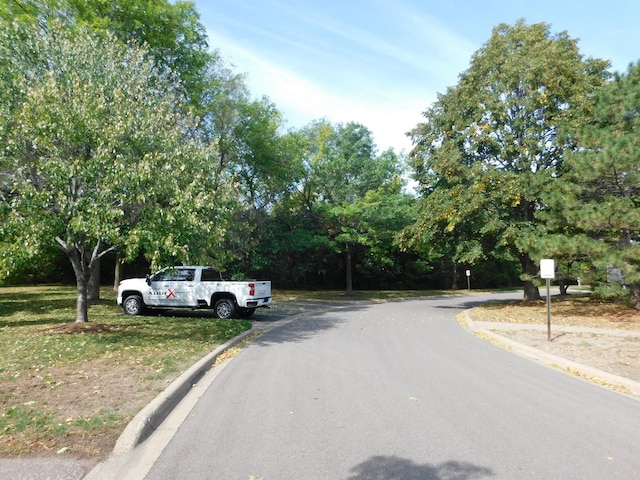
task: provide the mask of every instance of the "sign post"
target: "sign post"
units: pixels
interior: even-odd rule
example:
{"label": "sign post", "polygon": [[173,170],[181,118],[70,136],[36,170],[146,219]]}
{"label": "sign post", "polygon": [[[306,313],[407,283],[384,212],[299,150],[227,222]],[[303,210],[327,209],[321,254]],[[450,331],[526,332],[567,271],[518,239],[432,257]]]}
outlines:
{"label": "sign post", "polygon": [[547,305],[547,333],[548,341],[551,341],[551,318],[550,295],[550,280],[555,278],[555,267],[553,259],[541,259],[540,264],[540,272],[541,278],[546,278]]}
{"label": "sign post", "polygon": [[471,271],[467,269],[466,272],[467,281],[468,287],[469,292],[470,290],[470,281]]}

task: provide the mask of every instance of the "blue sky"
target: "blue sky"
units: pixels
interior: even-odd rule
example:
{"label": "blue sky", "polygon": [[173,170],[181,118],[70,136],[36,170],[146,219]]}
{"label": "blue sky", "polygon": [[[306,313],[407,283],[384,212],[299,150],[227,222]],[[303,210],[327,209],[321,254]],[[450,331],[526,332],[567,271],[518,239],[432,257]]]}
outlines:
{"label": "blue sky", "polygon": [[334,123],[354,121],[367,126],[373,133],[379,149],[411,150],[411,142],[404,134],[422,121],[422,112],[448,87],[456,84],[460,73],[468,68],[471,55],[488,41],[493,28],[501,23],[513,24],[522,17],[528,23],[547,22],[553,33],[565,31],[576,40],[583,56],[610,60],[613,71],[626,71],[628,65],[640,60],[640,3],[633,0],[594,1],[590,0],[488,0],[482,1],[424,0],[195,0],[196,7],[207,30],[211,47],[217,49],[236,72],[246,74],[246,82],[253,97],[268,96],[283,114],[289,128],[299,128],[316,119],[325,118]]}

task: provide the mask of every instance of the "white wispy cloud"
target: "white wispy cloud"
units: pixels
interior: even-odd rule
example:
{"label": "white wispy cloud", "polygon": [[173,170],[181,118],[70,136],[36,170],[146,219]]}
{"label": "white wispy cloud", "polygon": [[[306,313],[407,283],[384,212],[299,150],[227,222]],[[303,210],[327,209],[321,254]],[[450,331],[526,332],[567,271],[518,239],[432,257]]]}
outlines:
{"label": "white wispy cloud", "polygon": [[408,94],[400,89],[382,89],[377,92],[370,88],[370,94],[354,96],[339,89],[333,89],[304,76],[295,71],[278,66],[250,50],[237,46],[232,41],[222,40],[226,48],[222,48],[230,62],[238,65],[241,71],[243,65],[251,65],[251,71],[246,78],[253,95],[267,95],[285,115],[291,127],[299,128],[317,119],[324,118],[336,123],[357,122],[367,126],[374,134],[377,144],[382,149],[391,148],[408,151],[411,145],[405,134],[421,120],[421,113],[434,99],[427,91]]}
{"label": "white wispy cloud", "polygon": [[[421,120],[421,114],[435,99],[435,93],[454,83],[458,74],[464,69],[474,48],[471,43],[426,14],[418,14],[406,0],[357,1],[344,3],[344,9],[371,6],[378,14],[354,20],[342,9],[335,15],[315,2],[262,0],[253,22],[247,13],[231,18],[218,16],[217,29],[210,32],[214,46],[241,72],[247,72],[247,83],[254,96],[267,95],[284,114],[292,127],[298,128],[316,119],[325,118],[333,122],[355,121],[368,127],[373,132],[380,149],[409,150],[411,144],[405,134]],[[278,19],[278,28],[273,26],[272,17]]]}

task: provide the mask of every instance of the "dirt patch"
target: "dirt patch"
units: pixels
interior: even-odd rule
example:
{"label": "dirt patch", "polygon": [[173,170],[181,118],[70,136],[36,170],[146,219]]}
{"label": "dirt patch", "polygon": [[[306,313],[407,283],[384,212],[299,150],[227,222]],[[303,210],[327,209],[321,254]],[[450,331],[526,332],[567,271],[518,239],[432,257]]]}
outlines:
{"label": "dirt patch", "polygon": [[611,335],[599,335],[588,333],[558,333],[552,334],[552,340],[548,342],[546,332],[523,330],[506,331],[502,330],[493,330],[497,333],[515,341],[606,372],[640,382],[640,338]]}
{"label": "dirt patch", "polygon": [[[629,330],[640,330],[640,311],[629,307],[611,302],[593,300],[589,295],[579,295],[559,296],[552,298],[551,305],[553,324],[557,326],[575,326],[597,328]],[[498,302],[471,309],[475,321],[514,323],[546,324],[547,314],[546,300],[525,302],[521,301]]]}
{"label": "dirt patch", "polygon": [[[112,450],[120,434],[129,421],[146,405],[171,383],[180,374],[162,375],[138,359],[125,359],[115,356],[110,361],[100,360],[81,361],[76,365],[60,365],[28,370],[21,375],[3,383],[3,390],[0,394],[10,396],[10,402],[21,415],[54,420],[53,424],[57,431],[53,431],[49,420],[47,430],[37,431],[32,427],[22,431],[16,427],[19,418],[4,432],[0,431],[0,457],[25,456],[51,456],[63,454],[78,458],[105,459]],[[42,331],[43,335],[100,334],[110,330],[108,326],[96,324],[85,325],[65,324]],[[192,363],[185,363],[178,371],[188,368]]]}
{"label": "dirt patch", "polygon": [[32,430],[2,435],[0,443],[0,456],[33,455],[42,456],[66,453],[78,458],[105,458],[112,450],[121,432],[132,417],[161,392],[178,374],[161,380],[151,367],[133,363],[120,363],[115,359],[111,363],[100,360],[82,362],[77,367],[57,366],[31,371],[2,385],[10,390],[12,403],[33,416],[54,417],[59,428],[66,430],[65,436],[51,435],[49,431],[38,433]]}
{"label": "dirt patch", "polygon": [[596,300],[587,295],[572,295],[564,297],[553,297],[551,304],[551,342],[546,338],[547,310],[546,301],[528,302],[509,302],[490,304],[474,308],[470,312],[471,317],[480,327],[488,329],[522,344],[613,374],[640,382],[640,311],[616,303]]}

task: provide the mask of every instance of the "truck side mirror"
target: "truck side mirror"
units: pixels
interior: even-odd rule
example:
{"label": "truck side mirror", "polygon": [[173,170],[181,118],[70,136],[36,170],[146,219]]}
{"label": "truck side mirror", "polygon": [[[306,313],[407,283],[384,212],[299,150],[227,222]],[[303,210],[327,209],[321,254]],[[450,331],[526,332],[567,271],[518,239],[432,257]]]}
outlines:
{"label": "truck side mirror", "polygon": [[150,287],[151,285],[151,277],[148,273],[146,276],[146,282]]}

